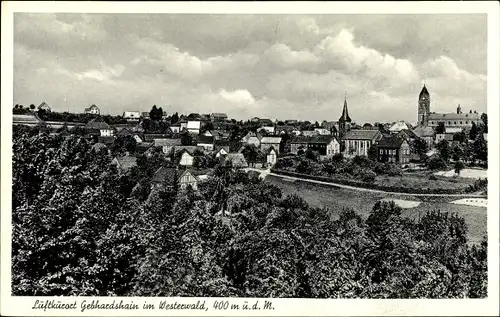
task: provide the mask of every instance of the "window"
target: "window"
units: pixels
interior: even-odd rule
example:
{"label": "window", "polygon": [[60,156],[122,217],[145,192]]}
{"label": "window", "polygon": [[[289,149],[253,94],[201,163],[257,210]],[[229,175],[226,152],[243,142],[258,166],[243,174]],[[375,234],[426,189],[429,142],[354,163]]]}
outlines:
{"label": "window", "polygon": [[460,124],[463,124],[463,121],[460,121]]}
{"label": "window", "polygon": [[458,122],[454,121],[454,125],[458,124],[456,123]]}
{"label": "window", "polygon": [[383,150],[381,148],[379,152],[381,153],[379,154],[383,154]]}

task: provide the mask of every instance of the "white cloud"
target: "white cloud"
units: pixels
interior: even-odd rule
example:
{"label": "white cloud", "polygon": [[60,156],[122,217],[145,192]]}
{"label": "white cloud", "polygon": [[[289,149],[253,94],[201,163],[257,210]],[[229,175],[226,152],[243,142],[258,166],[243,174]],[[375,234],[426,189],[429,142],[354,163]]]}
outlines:
{"label": "white cloud", "polygon": [[316,67],[320,61],[318,57],[311,52],[307,50],[303,51],[294,51],[288,46],[284,44],[274,44],[264,52],[264,54],[270,62],[275,64],[282,68],[289,69],[299,68],[312,69],[316,68]]}
{"label": "white cloud", "polygon": [[251,93],[249,91],[242,89],[237,90],[233,91],[227,91],[224,89],[220,89],[219,94],[221,97],[230,102],[235,103],[235,105],[250,105],[255,104],[255,100]]}

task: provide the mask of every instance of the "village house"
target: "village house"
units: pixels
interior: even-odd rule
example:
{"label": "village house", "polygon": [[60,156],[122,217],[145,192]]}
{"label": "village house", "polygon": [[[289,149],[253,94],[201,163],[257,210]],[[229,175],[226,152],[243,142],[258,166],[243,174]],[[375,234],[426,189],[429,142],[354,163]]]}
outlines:
{"label": "village house", "polygon": [[314,131],[316,134],[321,135],[330,135],[332,134],[330,130],[329,129],[321,128],[315,128]]}
{"label": "village house", "polygon": [[440,134],[436,134],[435,137],[435,144],[438,144],[440,141],[445,140],[452,143],[454,134],[446,133],[442,133]]}
{"label": "village house", "polygon": [[255,123],[259,123],[260,122],[260,118],[256,117],[253,117],[250,121],[250,122]]}
{"label": "village house", "polygon": [[316,131],[312,130],[303,130],[302,132],[301,130],[301,135],[305,136],[306,137],[310,137],[314,136],[318,134]]}
{"label": "village house", "polygon": [[157,147],[161,147],[164,154],[169,154],[175,147],[180,146],[182,145],[181,140],[182,139],[177,139],[169,138],[167,139],[154,139],[154,146]]}
{"label": "village house", "polygon": [[94,136],[98,136],[109,137],[113,136],[114,132],[114,131],[107,123],[103,121],[99,118],[97,118],[90,120],[85,126],[85,128],[87,132],[87,134]]}
{"label": "village house", "polygon": [[279,155],[280,151],[280,150],[282,138],[280,137],[264,137],[260,140],[260,144],[262,151],[266,152],[267,151],[272,147],[276,150]]}
{"label": "village house", "polygon": [[287,125],[289,125],[294,126],[298,124],[298,121],[295,119],[288,119],[287,121],[286,119],[284,123]]}
{"label": "village house", "polygon": [[116,157],[114,158],[112,162],[114,164],[121,170],[126,173],[130,172],[130,171],[133,167],[137,166],[137,158],[133,156],[126,154],[127,155]]}
{"label": "village house", "polygon": [[204,179],[203,175],[196,175],[193,170],[187,169],[181,169],[174,167],[167,167],[161,166],[154,174],[151,183],[154,188],[173,188],[177,187],[182,190],[190,186],[196,191],[200,180]]}
{"label": "village house", "polygon": [[343,140],[345,148],[345,154],[351,156],[367,156],[369,148],[374,144],[379,141],[382,137],[381,131],[375,130],[362,130],[357,129],[348,131],[344,136]]}
{"label": "village house", "polygon": [[[201,123],[200,121],[196,121],[192,120],[194,121],[188,121],[186,127],[187,131],[190,133],[197,134],[195,135],[199,134],[200,130]],[[181,130],[182,132],[182,128],[181,126]]]}
{"label": "village house", "polygon": [[425,141],[429,149],[433,147],[434,140],[435,138],[435,132],[433,128],[429,126],[419,126],[412,130],[414,134]]}
{"label": "village house", "polygon": [[123,118],[127,120],[129,122],[135,122],[139,121],[141,117],[141,113],[138,111],[125,111],[123,114]]}
{"label": "village house", "polygon": [[264,126],[260,128],[259,127],[258,132],[264,134],[264,133],[261,132],[264,131],[265,131],[265,134],[271,135],[273,135],[275,132],[275,127],[273,126]]}
{"label": "village house", "polygon": [[313,151],[318,152],[321,157],[331,157],[335,155],[340,153],[340,144],[337,139],[333,136],[325,135],[315,135],[317,136],[310,137],[307,142],[307,148]]}
{"label": "village house", "polygon": [[265,118],[263,119],[259,119],[259,124],[263,127],[273,127],[274,125],[273,121],[271,119]]}
{"label": "village house", "polygon": [[213,131],[207,130],[201,135],[209,137],[213,137],[214,136],[212,132]]}
{"label": "village house", "polygon": [[409,164],[411,155],[410,152],[410,147],[409,143],[405,139],[394,136],[387,136],[389,137],[384,137],[378,142],[377,147],[377,161],[385,163],[392,163]]}
{"label": "village house", "polygon": [[304,152],[308,149],[307,148],[308,137],[300,136],[296,136],[294,137],[293,137],[289,143],[290,143],[290,153],[297,155],[299,152],[300,151]]}
{"label": "village house", "polygon": [[210,115],[210,119],[213,123],[214,122],[224,121],[228,119],[228,118],[227,114],[223,113],[213,113]]}
{"label": "village house", "polygon": [[159,134],[153,133],[155,134],[144,134],[143,137],[144,141],[147,142],[154,142],[155,139],[169,139],[171,138],[171,134]]}
{"label": "village house", "polygon": [[270,147],[268,152],[266,154],[266,162],[268,166],[273,166],[277,161],[277,157],[278,153],[277,152],[274,148],[275,147]]}
{"label": "village house", "polygon": [[241,139],[241,143],[244,144],[252,144],[256,146],[258,149],[260,146],[262,137],[260,134],[250,131]]}
{"label": "village house", "polygon": [[181,151],[179,164],[181,166],[192,166],[194,161],[194,155],[190,153],[191,152],[186,149],[184,149]]}
{"label": "village house", "polygon": [[51,108],[47,103],[43,102],[38,106],[38,110],[42,110],[47,112],[51,112]]}
{"label": "village house", "polygon": [[227,155],[229,152],[229,146],[216,146],[215,149],[216,152],[215,157],[218,158],[221,156]]}
{"label": "village house", "polygon": [[114,143],[115,138],[112,136],[98,136],[97,139],[98,142],[109,146],[110,145]]}
{"label": "village house", "polygon": [[398,133],[403,130],[409,130],[410,128],[410,124],[404,121],[399,121],[395,123],[389,128],[389,132],[394,134]]}
{"label": "village house", "polygon": [[173,123],[175,124],[171,124],[169,128],[171,132],[177,134],[181,132],[181,124],[179,123]]}
{"label": "village house", "polygon": [[145,119],[149,119],[150,117],[150,116],[149,112],[142,112],[141,115],[142,118]]}
{"label": "village house", "polygon": [[84,112],[85,114],[98,115],[100,114],[100,109],[94,104],[89,107],[84,109]]}
{"label": "village house", "polygon": [[212,136],[198,135],[197,140],[197,145],[202,147],[207,151],[213,151],[214,149],[214,137]]}
{"label": "village house", "polygon": [[248,164],[243,154],[241,153],[229,153],[223,156],[223,162],[231,162],[232,166],[235,167],[240,168],[244,168],[248,167]]}

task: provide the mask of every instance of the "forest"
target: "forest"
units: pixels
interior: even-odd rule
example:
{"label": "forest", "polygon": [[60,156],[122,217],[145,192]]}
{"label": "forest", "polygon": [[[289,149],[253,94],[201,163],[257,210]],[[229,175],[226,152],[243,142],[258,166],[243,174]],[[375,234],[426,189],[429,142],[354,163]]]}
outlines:
{"label": "forest", "polygon": [[477,246],[467,242],[467,226],[461,217],[431,209],[417,221],[400,216],[402,210],[392,202],[377,202],[368,217],[363,218],[350,208],[333,213],[336,207],[312,208],[299,196],[284,196],[278,188],[260,179],[256,173],[247,173],[229,165],[217,164],[208,179],[199,184],[197,191],[175,187],[151,187],[153,172],[167,162],[159,155],[149,157],[141,156],[130,173],[124,173],[112,164],[113,154],[106,149],[94,148],[91,142],[78,135],[67,137],[42,133],[26,128],[14,127],[13,135],[12,256],[12,295],[35,296],[176,296],[306,298],[483,298],[487,296],[487,237]]}

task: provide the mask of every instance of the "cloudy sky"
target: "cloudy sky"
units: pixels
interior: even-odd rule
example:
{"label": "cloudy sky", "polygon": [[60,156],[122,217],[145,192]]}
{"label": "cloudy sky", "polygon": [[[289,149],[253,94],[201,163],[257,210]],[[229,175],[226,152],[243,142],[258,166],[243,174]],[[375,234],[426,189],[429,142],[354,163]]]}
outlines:
{"label": "cloudy sky", "polygon": [[486,15],[213,15],[161,14],[78,14],[16,13],[14,21],[14,103],[26,104],[46,102],[58,111],[66,110],[80,112],[92,103],[98,105],[103,113],[119,114],[126,110],[148,111],[154,103],[169,112],[226,112],[231,118],[244,119],[254,116],[285,119],[290,118],[313,120],[337,120],[341,114],[345,91],[347,95],[350,115],[357,123],[401,120],[416,121],[418,94],[424,81],[431,94],[431,112],[453,112],[459,102],[465,110],[486,111],[486,74],[487,32]]}

